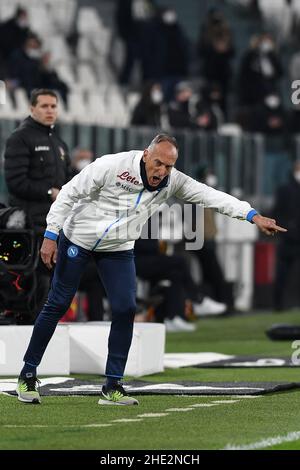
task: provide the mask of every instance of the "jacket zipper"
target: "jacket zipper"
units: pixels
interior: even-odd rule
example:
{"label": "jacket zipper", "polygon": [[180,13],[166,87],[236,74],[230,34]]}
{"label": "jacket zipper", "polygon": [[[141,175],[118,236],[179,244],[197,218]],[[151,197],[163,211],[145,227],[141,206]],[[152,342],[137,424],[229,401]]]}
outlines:
{"label": "jacket zipper", "polygon": [[[101,242],[106,235],[112,227],[122,219],[125,215],[125,213],[124,213],[107,227],[104,231],[100,238],[98,239],[96,243],[92,249],[93,252]],[[133,209],[134,210],[136,209],[140,202],[142,195],[143,191],[144,193],[145,188],[143,188],[139,193]]]}

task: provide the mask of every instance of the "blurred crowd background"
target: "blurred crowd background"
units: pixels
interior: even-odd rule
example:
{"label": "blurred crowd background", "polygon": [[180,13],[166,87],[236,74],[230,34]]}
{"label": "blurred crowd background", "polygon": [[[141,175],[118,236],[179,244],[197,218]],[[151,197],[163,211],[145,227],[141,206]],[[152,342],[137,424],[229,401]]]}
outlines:
{"label": "blurred crowd background", "polygon": [[[29,95],[34,88],[50,88],[56,90],[60,98],[58,130],[72,153],[74,170],[78,171],[95,158],[104,154],[137,148],[142,149],[159,130],[169,132],[177,137],[180,148],[178,168],[206,183],[248,201],[266,215],[276,216],[279,223],[289,228],[288,240],[293,249],[287,253],[282,241],[259,238],[255,228],[240,229],[235,222],[223,217],[206,215],[208,259],[184,251],[182,242],[166,237],[153,252],[173,256],[179,253],[187,260],[192,279],[199,284],[204,296],[227,306],[221,313],[258,308],[282,309],[299,305],[299,268],[300,238],[300,165],[300,104],[292,102],[293,82],[300,79],[300,2],[295,0],[87,0],[0,0],[0,78],[6,84],[6,102],[0,105],[0,148],[2,155],[8,135],[29,113]],[[138,292],[148,319],[156,308],[157,292],[149,289],[149,279],[141,272]],[[1,201],[7,203],[7,190],[2,170],[0,184]],[[276,291],[285,289],[280,298],[274,294],[274,282]],[[217,266],[209,273],[213,262]],[[144,302],[148,294],[151,301]]]}

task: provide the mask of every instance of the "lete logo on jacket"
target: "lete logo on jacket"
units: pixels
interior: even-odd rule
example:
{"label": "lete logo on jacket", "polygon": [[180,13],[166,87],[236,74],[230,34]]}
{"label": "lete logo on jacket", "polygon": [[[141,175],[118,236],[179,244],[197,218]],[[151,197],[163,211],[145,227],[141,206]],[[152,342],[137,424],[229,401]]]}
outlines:
{"label": "lete logo on jacket", "polygon": [[124,172],[116,176],[122,180],[124,180],[131,183],[135,185],[137,185],[141,184],[133,175],[132,177],[128,171],[124,171]]}

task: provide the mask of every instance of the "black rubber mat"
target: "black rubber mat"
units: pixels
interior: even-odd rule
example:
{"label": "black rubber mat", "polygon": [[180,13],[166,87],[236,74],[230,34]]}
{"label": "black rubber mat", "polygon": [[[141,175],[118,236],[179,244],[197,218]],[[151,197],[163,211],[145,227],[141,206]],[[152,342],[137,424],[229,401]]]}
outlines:
{"label": "black rubber mat", "polygon": [[275,367],[299,367],[300,363],[298,359],[298,363],[292,362],[291,357],[276,357],[278,356],[270,357],[248,356],[236,356],[232,358],[221,360],[204,363],[205,364],[194,365],[191,367],[202,368],[261,368],[268,367],[266,368]]}
{"label": "black rubber mat", "polygon": [[[259,395],[284,391],[295,389],[300,389],[300,383],[272,382],[193,382],[185,381],[156,383],[143,381],[132,381],[124,383],[125,389],[132,395]],[[47,378],[48,385],[41,385],[40,389],[41,395],[45,396],[100,395],[102,384],[97,381],[85,381],[77,379],[64,380],[60,383],[51,384]],[[6,386],[5,392],[15,396],[15,386],[12,382],[11,390]],[[0,382],[0,391],[1,389],[1,380]]]}

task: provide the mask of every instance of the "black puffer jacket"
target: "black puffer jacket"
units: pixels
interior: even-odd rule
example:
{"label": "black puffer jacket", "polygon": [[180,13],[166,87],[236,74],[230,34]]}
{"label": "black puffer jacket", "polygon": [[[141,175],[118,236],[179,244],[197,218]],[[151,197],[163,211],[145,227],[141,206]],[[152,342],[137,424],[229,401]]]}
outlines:
{"label": "black puffer jacket", "polygon": [[5,177],[9,193],[9,205],[23,208],[32,219],[35,229],[39,234],[43,233],[46,226],[46,216],[50,208],[52,201],[48,194],[48,190],[53,187],[60,189],[71,177],[70,162],[67,146],[56,134],[54,128],[42,125],[30,117],[27,117],[11,135],[7,140],[5,152]]}

